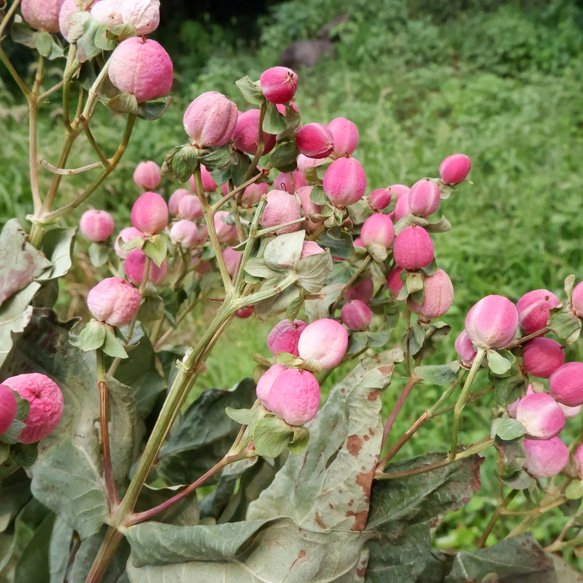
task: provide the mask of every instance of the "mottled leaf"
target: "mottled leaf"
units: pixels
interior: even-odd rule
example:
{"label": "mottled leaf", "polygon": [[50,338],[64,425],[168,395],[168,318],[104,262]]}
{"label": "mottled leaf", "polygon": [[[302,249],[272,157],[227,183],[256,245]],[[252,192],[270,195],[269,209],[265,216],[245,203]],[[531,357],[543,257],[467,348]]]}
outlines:
{"label": "mottled leaf", "polygon": [[454,361],[450,363],[442,365],[431,365],[416,367],[414,370],[414,374],[430,383],[440,386],[446,386],[457,380],[457,373],[461,365],[459,361]]}
{"label": "mottled leaf", "polygon": [[75,236],[77,229],[73,228],[55,228],[46,232],[43,239],[42,250],[45,255],[50,261],[51,265],[49,269],[42,273],[38,279],[40,281],[46,281],[59,278],[65,275],[70,269],[72,265],[72,255]]}

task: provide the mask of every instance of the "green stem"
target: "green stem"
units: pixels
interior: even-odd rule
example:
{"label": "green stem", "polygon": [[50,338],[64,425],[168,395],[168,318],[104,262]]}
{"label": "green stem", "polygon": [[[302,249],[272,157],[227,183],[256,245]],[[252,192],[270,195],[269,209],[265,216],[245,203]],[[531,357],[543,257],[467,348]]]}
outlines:
{"label": "green stem", "polygon": [[386,423],[384,428],[381,449],[383,449],[391,429],[395,421],[397,416],[413,388],[422,381],[422,379],[414,375],[408,379],[396,402]]}
{"label": "green stem", "polygon": [[123,534],[114,527],[109,527],[107,531],[103,542],[95,558],[92,566],[84,583],[100,583],[104,576],[111,560],[123,538]]}
{"label": "green stem", "polygon": [[501,510],[506,509],[519,492],[518,490],[512,490],[505,498],[501,504],[497,507],[484,531],[480,537],[477,543],[477,548],[484,548],[488,537],[492,531],[494,527],[497,522],[503,514]]}

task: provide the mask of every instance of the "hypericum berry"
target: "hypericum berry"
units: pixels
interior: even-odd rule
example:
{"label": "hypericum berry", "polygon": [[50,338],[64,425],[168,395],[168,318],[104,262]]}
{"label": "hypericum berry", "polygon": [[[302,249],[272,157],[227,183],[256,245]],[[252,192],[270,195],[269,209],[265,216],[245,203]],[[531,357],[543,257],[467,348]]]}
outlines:
{"label": "hypericum berry", "polygon": [[242,308],[238,310],[237,309],[234,316],[240,319],[246,319],[252,316],[254,312],[254,310],[253,306],[249,306],[249,307]]}
{"label": "hypericum berry", "polygon": [[136,30],[138,36],[146,35],[155,31],[158,27],[160,20],[160,0],[123,0],[121,12],[123,23],[132,25]]}
{"label": "hypericum berry", "polygon": [[267,194],[269,184],[265,183],[254,183],[245,188],[241,197],[241,206],[244,208],[250,208],[254,205],[258,203],[263,195]]}
{"label": "hypericum berry", "polygon": [[429,234],[425,229],[416,225],[412,225],[402,230],[395,238],[393,249],[394,260],[398,266],[411,271],[417,270],[430,264],[434,258],[434,248],[433,243]]}
{"label": "hypericum berry", "polygon": [[26,426],[19,436],[18,441],[25,444],[37,442],[49,435],[56,427],[62,418],[64,407],[63,395],[58,385],[46,375],[38,373],[31,373],[14,376],[4,380],[3,384],[9,387],[29,402],[30,408],[27,416],[24,422]]}
{"label": "hypericum berry", "polygon": [[559,434],[564,427],[565,423],[565,416],[558,404],[551,396],[545,393],[532,393],[519,400],[516,409],[516,418],[525,428],[529,437],[536,439],[549,439]]}
{"label": "hypericum berry", "polygon": [[454,345],[460,359],[465,367],[470,367],[475,358],[477,352],[474,346],[472,341],[464,329],[458,336],[455,341]]}
{"label": "hypericum berry", "polygon": [[133,174],[133,179],[136,185],[146,191],[152,191],[158,187],[161,181],[161,169],[154,161],[143,161],[138,164]]}
{"label": "hypericum berry", "polygon": [[313,168],[326,163],[324,159],[311,158],[300,153],[297,158],[297,167],[301,172],[305,173],[306,169]]}
{"label": "hypericum berry", "polygon": [[348,288],[344,292],[344,298],[348,301],[355,300],[359,300],[367,304],[372,298],[374,291],[374,283],[372,277],[364,280],[358,284]]}
{"label": "hypericum berry", "polygon": [[107,240],[111,235],[115,227],[115,223],[113,217],[107,211],[99,210],[88,210],[81,216],[79,228],[82,234],[90,240],[94,242],[102,242]]}
{"label": "hypericum berry", "polygon": [[549,478],[558,474],[564,469],[567,464],[569,457],[569,450],[562,440],[558,437],[554,437],[548,440],[538,440],[524,439],[524,445],[526,452],[526,459],[524,469],[533,476],[539,478]]}
{"label": "hypericum berry", "polygon": [[[140,285],[143,280],[147,257],[145,253],[140,249],[132,249],[124,261],[124,268],[127,278],[136,285]],[[148,281],[156,285],[162,282],[165,278],[167,274],[167,262],[163,261],[159,267],[151,260],[148,275]]]}
{"label": "hypericum berry", "polygon": [[16,416],[17,410],[17,401],[13,390],[5,384],[0,384],[0,436],[10,427]]}
{"label": "hypericum berry", "polygon": [[310,123],[301,127],[296,134],[296,146],[303,155],[310,158],[319,159],[325,158],[331,154],[334,148],[334,138],[332,133],[325,125],[318,123]]}
{"label": "hypericum berry", "polygon": [[379,188],[381,189],[376,189],[371,192],[368,197],[369,204],[372,209],[376,211],[380,211],[386,208],[391,202],[392,196],[391,191],[387,188]]}
{"label": "hypericum berry", "polygon": [[33,29],[48,32],[59,32],[59,13],[64,0],[22,0],[21,7],[22,15],[24,19]]}
{"label": "hypericum berry", "polygon": [[581,282],[575,286],[572,292],[571,303],[571,309],[576,316],[583,319],[583,282]]}
{"label": "hypericum berry", "polygon": [[232,277],[236,277],[240,267],[242,259],[243,253],[234,249],[231,247],[227,247],[221,251],[222,253],[227,272]]}
{"label": "hypericum berry", "polygon": [[413,184],[407,196],[408,204],[411,212],[417,216],[426,217],[430,215],[437,210],[440,200],[440,193],[439,186],[431,180],[424,179]]}
{"label": "hypericum berry", "polygon": [[256,396],[262,403],[267,408],[268,398],[273,382],[278,375],[287,370],[288,370],[286,366],[282,364],[274,364],[261,376],[256,385]]}
{"label": "hypericum berry", "polygon": [[315,320],[303,330],[298,343],[299,356],[306,360],[309,359],[314,359],[318,361],[323,369],[329,369],[334,367],[340,363],[346,352],[348,345],[348,334],[346,329],[341,324],[334,320],[327,318]]}
{"label": "hypericum berry", "polygon": [[404,284],[400,277],[403,270],[403,267],[397,267],[390,272],[387,277],[386,284],[390,294],[393,299],[396,299],[400,293],[402,289]]}
{"label": "hypericum berry", "polygon": [[217,236],[220,243],[228,243],[237,239],[237,233],[236,226],[228,224],[225,220],[230,214],[226,211],[217,211],[214,216],[214,225]]}
{"label": "hypericum berry", "polygon": [[114,250],[117,256],[123,259],[125,259],[129,253],[129,250],[122,249],[120,245],[120,241],[124,242],[128,242],[134,239],[139,237],[143,239],[145,235],[140,231],[134,227],[126,227],[120,231],[114,243]]}
{"label": "hypericum berry", "polygon": [[168,203],[168,207],[170,214],[177,216],[179,213],[179,204],[182,199],[186,196],[191,195],[190,191],[184,188],[178,188],[171,194]]}
{"label": "hypericum berry", "polygon": [[[201,164],[200,166],[202,183],[203,188],[204,192],[214,192],[217,190],[218,186],[212,177],[211,172],[209,172],[205,166]],[[190,186],[195,193],[199,193],[198,192],[194,178],[192,175],[189,180]]]}
{"label": "hypericum berry", "polygon": [[301,252],[300,259],[303,259],[309,256],[317,254],[325,253],[325,250],[321,247],[314,241],[304,241]]}
{"label": "hypericum berry", "polygon": [[537,289],[524,294],[517,303],[517,307],[520,325],[527,334],[531,334],[540,330],[546,327],[548,323],[551,309],[558,307],[561,303],[558,297],[551,292],[545,289]]}
{"label": "hypericum berry", "polygon": [[131,215],[131,219],[133,226],[147,236],[155,235],[163,231],[168,224],[169,216],[168,206],[162,196],[153,192],[145,192],[137,199],[132,208]]}
{"label": "hypericum berry", "polygon": [[394,184],[396,185],[391,185],[387,188],[391,193],[393,196],[394,194],[398,201],[399,200],[403,197],[408,195],[410,188],[405,185],[399,184]]}
{"label": "hypericum berry", "polygon": [[483,298],[474,305],[467,314],[465,321],[465,328],[473,343],[481,347],[492,349],[505,348],[514,340],[518,326],[518,313],[513,303],[505,297],[497,295],[490,295]]}
{"label": "hypericum berry", "polygon": [[121,11],[123,4],[118,1],[120,0],[100,0],[95,2],[91,9],[91,14],[94,20],[101,24],[103,24],[109,28],[123,24],[123,19]]}
{"label": "hypericum berry", "polygon": [[[507,405],[507,409],[508,415],[512,418],[516,418],[516,414],[518,405],[522,397]],[[527,386],[526,396],[530,395],[535,394],[532,383]]]}
{"label": "hypericum berry", "polygon": [[[260,222],[262,227],[266,228],[272,227],[296,220],[301,218],[300,206],[295,196],[286,192],[278,190],[272,190],[267,195],[267,202]],[[300,230],[301,227],[300,222],[284,227],[276,231],[277,234],[290,233]]]}
{"label": "hypericum berry", "polygon": [[281,320],[270,332],[267,339],[267,344],[268,348],[275,357],[280,352],[285,352],[299,357],[298,346],[299,339],[303,330],[307,327],[306,323],[300,320],[288,321],[290,320]]}
{"label": "hypericum berry", "polygon": [[442,181],[447,184],[457,184],[463,181],[469,173],[471,168],[471,161],[469,157],[463,154],[453,154],[444,159],[439,166],[439,170]]}
{"label": "hypericum berry", "polygon": [[[252,109],[239,114],[233,134],[234,147],[239,150],[245,152],[254,156],[256,154],[259,140],[259,133],[260,109]],[[262,155],[266,155],[275,147],[276,135],[263,132],[263,146]]]}
{"label": "hypericum berry", "polygon": [[573,407],[583,404],[583,362],[569,362],[562,365],[551,374],[549,378],[549,386],[550,394],[558,401],[568,406]]}
{"label": "hypericum berry", "polygon": [[289,193],[295,193],[299,188],[309,185],[302,171],[296,170],[290,173],[281,173],[275,178],[273,186],[275,190],[283,190]]}
{"label": "hypericum berry", "polygon": [[315,231],[322,223],[322,221],[312,221],[311,216],[321,213],[323,207],[313,202],[310,197],[313,187],[314,186],[304,186],[296,190],[296,194],[300,200],[300,204],[304,215],[307,218],[305,222],[307,231]]}
{"label": "hypericum berry", "polygon": [[91,18],[88,10],[77,4],[77,0],[64,0],[59,11],[59,15],[58,19],[59,25],[59,30],[63,37],[69,42],[73,42],[76,38],[74,39],[69,36],[70,26],[69,18],[74,14],[80,12],[84,12],[87,19]]}
{"label": "hypericum berry", "polygon": [[170,238],[173,243],[180,246],[185,249],[191,249],[199,243],[199,231],[197,226],[194,222],[184,219],[173,224],[170,229]]}
{"label": "hypericum berry", "polygon": [[178,203],[178,210],[177,215],[184,219],[193,220],[199,219],[203,217],[203,213],[202,204],[197,196],[189,193],[185,188],[186,194],[181,197]]}
{"label": "hypericum berry", "polygon": [[355,331],[361,331],[367,329],[372,319],[372,312],[366,304],[360,300],[355,299],[347,302],[341,309],[341,319],[348,328]]}
{"label": "hypericum berry", "polygon": [[542,378],[547,378],[564,363],[565,357],[564,347],[558,342],[550,338],[538,337],[526,343],[523,348],[523,367],[526,373]]}
{"label": "hypericum berry", "polygon": [[141,300],[141,293],[128,281],[119,277],[111,277],[103,280],[90,290],[87,297],[87,304],[88,308],[96,320],[104,322],[109,325],[117,327],[125,325],[129,323],[137,312],[140,306]]}
{"label": "hypericum berry", "polygon": [[190,138],[192,144],[200,148],[209,147],[221,147],[232,139],[239,113],[236,105],[223,94],[216,92],[206,92],[197,97],[186,109],[183,120],[185,131]]}
{"label": "hypericum berry", "polygon": [[395,207],[394,211],[390,214],[394,216],[392,217],[395,222],[400,220],[408,214],[412,212],[409,204],[408,195],[398,197]]}
{"label": "hypericum berry", "polygon": [[159,98],[167,95],[172,86],[173,78],[173,64],[168,54],[160,44],[153,40],[140,37],[132,37],[121,42],[112,53],[108,72],[112,84],[122,92],[133,94],[139,103]]}
{"label": "hypericum berry", "polygon": [[360,237],[364,246],[368,247],[373,244],[381,245],[387,250],[393,242],[395,235],[394,226],[391,219],[388,215],[376,213],[366,219],[361,229]]}
{"label": "hypericum berry", "polygon": [[297,426],[302,425],[313,419],[318,412],[320,400],[320,387],[314,375],[306,370],[290,369],[278,374],[273,382],[268,395],[267,403],[270,410],[290,425]]}
{"label": "hypericum berry", "polygon": [[425,288],[425,293],[423,302],[419,304],[412,300],[410,302],[410,306],[412,311],[419,315],[420,320],[429,320],[438,318],[444,315],[452,305],[454,296],[454,289],[451,280],[445,271],[438,269],[434,274],[426,277],[424,282]]}
{"label": "hypericum berry", "polygon": [[288,102],[294,97],[298,84],[298,76],[294,71],[285,67],[278,66],[265,70],[260,77],[260,82],[263,94],[268,101],[275,104],[283,104]]}
{"label": "hypericum berry", "polygon": [[331,155],[335,158],[339,158],[352,155],[358,145],[359,139],[359,134],[357,126],[351,121],[345,118],[340,117],[332,120],[327,126],[333,135],[334,149]]}
{"label": "hypericum berry", "polygon": [[366,189],[366,174],[360,163],[355,158],[339,158],[332,163],[326,171],[323,181],[323,189],[333,205],[338,208],[342,209],[359,201],[362,197]]}
{"label": "hypericum berry", "polygon": [[583,408],[583,405],[579,405],[574,407],[570,407],[559,402],[557,402],[561,408],[564,414],[566,419],[570,419],[575,418],[580,415]]}

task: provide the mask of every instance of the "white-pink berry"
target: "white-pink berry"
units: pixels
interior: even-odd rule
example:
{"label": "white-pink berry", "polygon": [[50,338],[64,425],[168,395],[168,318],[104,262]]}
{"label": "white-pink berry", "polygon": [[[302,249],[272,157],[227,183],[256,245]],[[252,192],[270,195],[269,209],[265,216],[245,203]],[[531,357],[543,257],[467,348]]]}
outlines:
{"label": "white-pink berry", "polygon": [[162,196],[153,192],[145,192],[137,199],[132,208],[131,215],[131,219],[133,226],[147,236],[155,235],[163,231],[168,224],[169,218],[169,212],[167,204]]}
{"label": "white-pink berry", "polygon": [[305,424],[316,416],[320,401],[320,387],[314,375],[306,370],[290,369],[277,375],[272,384],[267,401],[269,409],[291,426],[297,426]]}
{"label": "white-pink berry", "polygon": [[160,21],[160,0],[123,0],[121,10],[121,14],[123,23],[132,25],[136,30],[138,36],[148,35],[157,29]]}
{"label": "white-pink berry", "polygon": [[359,134],[357,126],[351,121],[345,118],[340,117],[332,120],[327,126],[333,136],[334,150],[333,148],[332,157],[339,158],[352,155],[359,143]]}
{"label": "white-pink berry", "polygon": [[561,303],[558,297],[551,292],[545,289],[537,289],[526,293],[519,299],[516,306],[518,311],[520,325],[527,334],[531,334],[540,330],[546,327],[548,323],[551,309],[558,307]]}
{"label": "white-pink berry", "polygon": [[185,131],[190,138],[192,144],[200,148],[209,147],[221,147],[232,139],[239,113],[236,105],[223,94],[216,92],[206,92],[197,97],[186,109],[183,120]]}
{"label": "white-pink berry", "polygon": [[153,191],[158,187],[161,181],[161,169],[154,161],[143,161],[138,164],[133,174],[133,179],[136,185],[146,191]]}
{"label": "white-pink berry", "polygon": [[329,369],[334,367],[340,363],[346,352],[348,345],[348,334],[346,328],[336,321],[328,318],[315,320],[303,330],[298,343],[299,356],[306,360],[309,359],[314,359],[318,361],[323,369]]}
{"label": "white-pink berry", "polygon": [[105,278],[89,291],[87,298],[87,304],[90,311],[96,320],[104,322],[109,325],[114,326],[122,326],[129,323],[137,312],[140,306],[141,300],[141,293],[128,281],[119,277]]}
{"label": "white-pink berry", "polygon": [[549,478],[558,474],[564,469],[567,464],[569,457],[569,450],[562,440],[558,437],[554,437],[548,440],[538,440],[524,439],[524,445],[526,452],[525,470],[536,478]]}
{"label": "white-pink berry", "polygon": [[551,396],[545,393],[532,393],[519,400],[516,409],[516,419],[525,427],[528,437],[536,439],[549,439],[559,434],[564,427],[565,423],[565,416],[558,404]]}
{"label": "white-pink berry", "polygon": [[[287,223],[301,218],[300,206],[295,196],[286,192],[279,190],[273,190],[267,193],[267,202],[260,223],[262,227],[267,228]],[[289,233],[297,231],[301,228],[300,222],[280,228],[275,232],[278,234]]]}
{"label": "white-pink berry", "polygon": [[102,242],[107,240],[111,235],[115,227],[115,223],[113,217],[107,211],[99,210],[87,210],[82,216],[80,220],[79,228],[82,234],[90,240],[94,242]]}
{"label": "white-pink berry", "polygon": [[360,236],[363,244],[366,248],[373,244],[382,245],[386,250],[392,245],[395,235],[394,225],[390,217],[384,214],[376,213],[367,218],[362,226]]}
{"label": "white-pink berry", "polygon": [[426,277],[424,282],[425,288],[424,301],[420,304],[411,299],[410,304],[411,310],[420,316],[421,320],[429,320],[442,317],[449,309],[453,303],[454,293],[453,285],[448,275],[445,271],[439,269],[433,274]]}
{"label": "white-pink berry", "polygon": [[343,157],[336,160],[328,167],[324,176],[323,183],[323,188],[325,193],[335,207],[342,209],[359,201],[362,197],[366,189],[367,180],[365,172],[359,161],[354,158],[347,158]]}
{"label": "white-pink berry", "polygon": [[433,243],[429,234],[425,229],[416,225],[412,225],[402,230],[395,238],[393,249],[393,253],[394,259],[397,265],[410,271],[415,271],[430,264],[434,258],[434,248]]}
{"label": "white-pink berry", "polygon": [[299,338],[303,330],[307,327],[306,323],[300,320],[288,321],[290,320],[282,320],[270,332],[267,339],[267,346],[274,356],[281,352],[289,353],[295,356],[299,356],[298,347]]}
{"label": "white-pink berry", "polygon": [[427,217],[436,211],[439,205],[440,199],[440,193],[439,186],[431,180],[424,179],[413,184],[407,196],[408,204],[411,212],[418,216]]}
{"label": "white-pink berry", "polygon": [[505,297],[497,295],[490,295],[483,298],[474,305],[467,314],[465,321],[465,328],[470,338],[475,345],[491,349],[506,348],[514,339],[518,328],[518,313],[513,303]]}
{"label": "white-pink berry", "polygon": [[256,386],[256,396],[266,408],[268,405],[268,397],[275,378],[284,371],[288,370],[285,365],[276,363],[269,368],[259,379]]}

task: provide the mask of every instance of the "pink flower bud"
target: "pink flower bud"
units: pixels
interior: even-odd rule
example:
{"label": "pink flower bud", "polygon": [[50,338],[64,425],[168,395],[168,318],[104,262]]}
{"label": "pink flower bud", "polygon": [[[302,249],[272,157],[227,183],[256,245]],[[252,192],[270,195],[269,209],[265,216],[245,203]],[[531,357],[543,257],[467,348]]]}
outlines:
{"label": "pink flower bud", "polygon": [[0,384],[0,435],[7,431],[14,420],[17,412],[17,401],[13,391],[11,388],[4,384]]}
{"label": "pink flower bud", "polygon": [[228,224],[225,220],[230,214],[226,211],[217,211],[214,216],[214,225],[217,236],[220,243],[228,243],[237,240],[237,233],[236,226]]}
{"label": "pink flower bud", "polygon": [[558,435],[565,425],[565,416],[558,404],[551,396],[545,393],[532,393],[519,400],[516,409],[516,418],[525,428],[529,437],[535,439],[549,439]]}
{"label": "pink flower bud", "polygon": [[260,82],[263,93],[266,99],[270,102],[276,104],[283,104],[288,102],[294,97],[298,84],[298,75],[293,71],[285,67],[277,66],[266,70],[262,74],[260,78]]}
{"label": "pink flower bud", "polygon": [[558,437],[554,437],[548,440],[537,440],[525,439],[524,444],[526,455],[525,470],[533,476],[539,478],[549,478],[558,474],[564,469],[567,464],[569,457],[569,450],[562,440]]}
{"label": "pink flower bud", "polygon": [[286,366],[282,364],[274,364],[263,374],[257,383],[256,388],[256,396],[266,408],[267,406],[269,394],[274,381],[277,376],[287,370],[288,370]]}
{"label": "pink flower bud", "polygon": [[393,210],[394,215],[393,219],[395,222],[400,220],[408,214],[412,213],[409,203],[408,195],[398,197],[394,212]]}
{"label": "pink flower bud", "polygon": [[355,158],[342,158],[335,160],[326,171],[323,181],[323,186],[325,193],[335,207],[342,209],[359,201],[362,197],[366,189],[366,174],[360,163]]}
{"label": "pink flower bud", "polygon": [[209,147],[221,147],[232,139],[238,116],[237,106],[221,93],[215,92],[206,92],[197,97],[186,109],[183,120],[186,133],[191,139],[192,144],[200,148]]}
{"label": "pink flower bud", "polygon": [[[201,176],[204,192],[214,192],[217,190],[218,186],[212,177],[211,173],[205,166],[201,164],[200,166],[201,172]],[[189,183],[193,191],[197,194],[196,182],[195,184],[194,176],[190,176]],[[227,187],[224,184],[223,187]]]}
{"label": "pink flower bud", "polygon": [[503,348],[509,345],[514,339],[518,326],[518,313],[513,303],[505,297],[497,295],[490,295],[483,298],[474,305],[467,314],[465,321],[465,328],[470,338],[474,344],[483,347],[493,349]]}
{"label": "pink flower bud", "polygon": [[429,320],[439,318],[447,312],[453,303],[454,291],[453,285],[448,275],[445,271],[438,269],[434,274],[425,278],[425,292],[424,301],[420,304],[410,299],[410,304],[412,311],[419,315],[421,320]]}
{"label": "pink flower bud", "polygon": [[362,226],[360,236],[365,247],[375,244],[381,245],[386,249],[390,248],[395,236],[394,226],[390,217],[384,214],[374,214],[367,218]]}
{"label": "pink flower bud", "polygon": [[[140,249],[133,249],[128,255],[124,263],[124,268],[127,278],[136,285],[140,285],[143,279],[147,255]],[[159,267],[152,261],[150,261],[150,267],[147,280],[156,285],[162,282],[165,278],[167,274],[167,262],[163,261]]]}
{"label": "pink flower bud", "polygon": [[571,304],[571,309],[576,316],[583,319],[583,282],[581,282],[575,286],[572,293]]}
{"label": "pink flower bud", "polygon": [[576,462],[577,466],[577,471],[580,478],[583,478],[583,444],[577,448],[577,449],[574,454],[574,458]]}
{"label": "pink flower bud", "polygon": [[549,384],[550,394],[558,401],[568,406],[573,407],[583,404],[583,362],[569,362],[562,365],[551,374],[549,378]]}
{"label": "pink flower bud", "polygon": [[[266,228],[272,227],[296,220],[301,218],[300,206],[295,196],[286,192],[278,190],[272,190],[267,195],[267,202],[260,222],[262,227]],[[276,231],[277,234],[290,233],[300,230],[301,227],[300,222],[280,229]]]}
{"label": "pink flower bud", "polygon": [[326,251],[321,247],[314,241],[304,241],[301,252],[300,259],[304,259],[305,258],[312,255],[324,253]]}
{"label": "pink flower bud", "polygon": [[117,327],[125,325],[129,323],[137,312],[140,306],[141,300],[141,294],[131,283],[124,279],[119,277],[111,277],[103,280],[90,290],[87,297],[87,302],[88,308],[96,320],[104,322],[111,326]]}
{"label": "pink flower bud", "polygon": [[469,173],[471,168],[471,161],[469,157],[463,154],[453,154],[444,159],[439,166],[439,170],[442,181],[447,184],[457,184],[463,181]]}
{"label": "pink flower bud", "polygon": [[303,213],[306,218],[305,225],[306,223],[306,230],[310,232],[316,230],[322,223],[322,221],[313,222],[309,216],[321,213],[323,207],[314,203],[310,197],[313,187],[311,186],[304,186],[296,190],[297,197],[298,196]]}
{"label": "pink flower bud", "polygon": [[33,29],[52,33],[59,32],[59,13],[64,0],[22,0],[21,7],[22,15],[24,19]]}
{"label": "pink flower bud", "polygon": [[408,201],[409,207],[412,213],[418,216],[427,217],[437,210],[440,200],[440,193],[439,186],[434,182],[426,178],[415,183],[411,188],[408,195]]}
{"label": "pink flower bud", "polygon": [[332,132],[324,125],[319,123],[310,123],[301,127],[296,134],[296,146],[302,154],[310,158],[321,159],[325,158],[330,155],[334,148],[334,140]]}
{"label": "pink flower bud", "polygon": [[250,208],[254,205],[258,203],[263,195],[267,194],[268,188],[268,183],[253,183],[246,188],[243,192],[241,199],[241,206],[244,208]]}
{"label": "pink flower bud", "polygon": [[169,218],[168,206],[162,196],[153,192],[145,192],[137,199],[132,208],[131,215],[131,220],[134,227],[141,231],[144,235],[149,236],[157,234],[161,232],[166,228]]}
{"label": "pink flower bud", "polygon": [[185,189],[186,193],[185,195],[181,197],[178,203],[178,216],[185,219],[192,220],[203,218],[203,212],[202,205],[198,196],[191,194]]}
{"label": "pink flower bud", "polygon": [[114,219],[107,211],[99,210],[88,210],[81,216],[79,228],[82,234],[90,240],[94,242],[102,242],[107,240],[111,235],[115,227]]}
{"label": "pink flower bud", "polygon": [[372,298],[374,291],[374,283],[372,277],[364,280],[358,284],[354,286],[347,288],[344,293],[344,298],[348,301],[355,300],[359,300],[367,304]]}
{"label": "pink flower bud", "polygon": [[119,246],[120,241],[127,242],[139,237],[144,238],[143,233],[134,227],[127,227],[122,229],[116,238],[114,245],[114,250],[117,256],[123,259],[125,259],[130,252],[124,249]]}
{"label": "pink flower bud", "polygon": [[281,320],[270,332],[267,339],[267,346],[274,356],[281,352],[289,353],[295,356],[299,356],[298,347],[299,338],[303,330],[307,327],[306,323],[300,320],[295,320],[292,322],[288,320]]}
{"label": "pink flower bud", "polygon": [[464,329],[458,336],[455,341],[454,345],[460,359],[465,367],[469,367],[474,360],[477,352],[467,332]]}
{"label": "pink flower bud", "polygon": [[18,392],[21,397],[29,402],[30,408],[24,423],[27,425],[20,435],[18,441],[27,444],[37,442],[49,435],[57,426],[63,416],[64,402],[62,392],[55,382],[44,374],[36,373],[31,373],[14,376],[4,380],[3,384]]}
{"label": "pink flower bud", "polygon": [[523,348],[523,367],[526,373],[541,378],[547,378],[564,363],[565,358],[564,347],[558,342],[550,338],[538,337],[526,343]]}
{"label": "pink flower bud", "polygon": [[359,300],[352,300],[343,305],[341,312],[341,319],[348,328],[355,331],[361,331],[366,329],[369,325],[372,319],[372,313],[369,307],[363,302]]}
{"label": "pink flower bud", "polygon": [[223,257],[227,271],[231,277],[235,277],[239,270],[241,264],[243,253],[234,249],[231,247],[226,247],[222,252]]}
{"label": "pink flower bud", "polygon": [[537,289],[524,294],[517,303],[517,307],[520,325],[524,331],[528,334],[536,332],[545,328],[548,322],[551,309],[558,307],[561,303],[558,297],[551,292],[545,289]]}
{"label": "pink flower bud", "polygon": [[100,0],[94,4],[91,9],[91,14],[94,20],[101,24],[105,25],[109,28],[123,24],[123,18],[121,13],[122,5],[118,0]]}
{"label": "pink flower bud", "polygon": [[308,185],[308,183],[304,176],[303,172],[296,170],[291,173],[280,173],[276,178],[273,185],[275,190],[283,190],[289,193],[295,193],[300,188]]}
{"label": "pink flower bud", "polygon": [[346,352],[348,345],[348,334],[345,328],[341,324],[334,320],[327,318],[314,321],[303,330],[298,343],[299,356],[304,359],[314,359],[318,361],[323,369],[329,369],[334,367],[340,363]]}
{"label": "pink flower bud", "polygon": [[111,56],[108,73],[112,84],[121,91],[133,94],[139,103],[163,97],[171,90],[173,78],[173,64],[167,52],[157,41],[140,37],[132,37],[121,42],[116,48]]}
{"label": "pink flower bud", "polygon": [[[252,109],[239,114],[233,135],[234,147],[239,150],[245,152],[254,156],[256,154],[259,140],[259,133],[260,109]],[[275,145],[276,137],[274,134],[270,134],[263,132],[263,148],[262,155],[268,154],[272,150]]]}
{"label": "pink flower bud", "polygon": [[313,419],[318,412],[320,400],[320,387],[314,375],[308,371],[296,369],[290,369],[279,374],[274,380],[268,396],[268,408],[287,423],[294,426],[302,425]]}
{"label": "pink flower bud", "polygon": [[352,155],[358,145],[359,139],[359,134],[357,126],[351,121],[345,118],[340,117],[332,120],[327,127],[332,132],[334,145],[334,149],[332,155],[335,158],[340,158],[348,155]]}
{"label": "pink flower bud", "polygon": [[160,0],[124,0],[121,8],[121,12],[123,23],[132,25],[136,30],[138,36],[148,35],[157,29],[160,21]]}
{"label": "pink flower bud", "polygon": [[133,174],[133,179],[136,185],[146,191],[152,191],[158,187],[161,181],[161,171],[159,166],[153,161],[144,161],[139,163]]}
{"label": "pink flower bud", "polygon": [[430,264],[434,258],[434,248],[433,243],[429,234],[425,229],[416,225],[412,225],[402,230],[396,237],[394,242],[393,251],[394,259],[397,265],[412,272]]}
{"label": "pink flower bud", "polygon": [[570,407],[563,404],[559,402],[557,402],[564,414],[566,419],[570,419],[578,417],[583,409],[583,405],[579,405],[574,407]]}
{"label": "pink flower bud", "polygon": [[199,233],[197,225],[191,221],[187,220],[180,220],[172,225],[170,229],[170,238],[173,243],[180,246],[185,249],[191,249],[197,245],[199,241]]}
{"label": "pink flower bud", "polygon": [[386,188],[381,188],[372,191],[368,197],[369,204],[372,209],[376,211],[380,211],[386,208],[391,203],[392,195],[390,190]]}
{"label": "pink flower bud", "polygon": [[401,267],[397,267],[390,272],[387,278],[386,284],[390,294],[393,299],[396,299],[400,293],[402,289],[404,284],[400,277],[403,270]]}
{"label": "pink flower bud", "polygon": [[182,199],[187,196],[192,194],[191,192],[184,188],[179,188],[174,191],[170,197],[168,203],[169,212],[173,215],[177,216],[179,213],[179,204]]}

